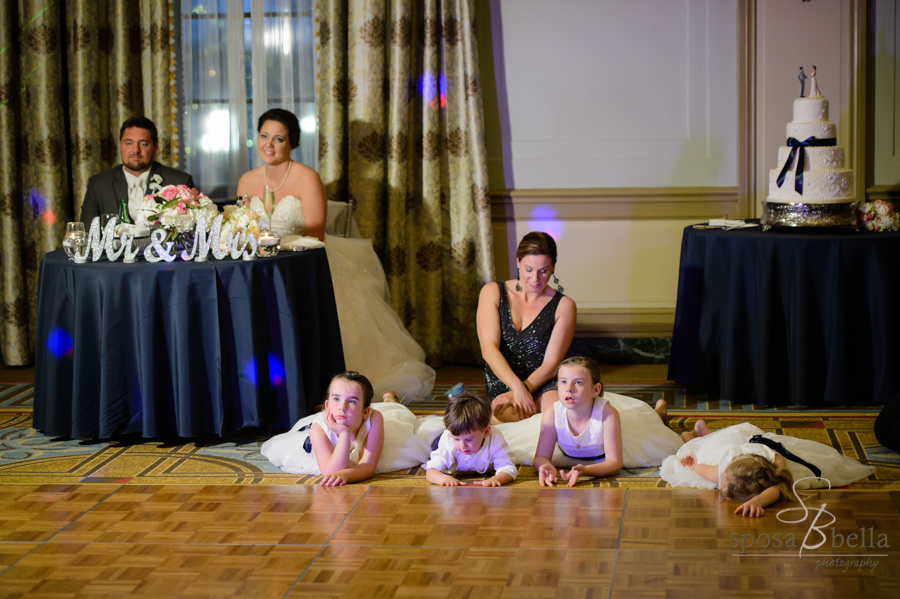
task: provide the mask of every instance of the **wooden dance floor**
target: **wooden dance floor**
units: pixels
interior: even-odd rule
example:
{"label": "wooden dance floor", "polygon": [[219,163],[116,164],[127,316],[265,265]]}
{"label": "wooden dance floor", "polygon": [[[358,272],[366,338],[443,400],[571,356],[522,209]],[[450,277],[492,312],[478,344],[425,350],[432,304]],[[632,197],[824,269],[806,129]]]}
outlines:
{"label": "wooden dance floor", "polygon": [[[776,516],[780,508],[801,506],[797,503],[776,504],[760,519],[746,519],[730,514],[737,504],[720,499],[715,491],[676,489],[568,489],[393,487],[359,485],[333,489],[306,486],[192,485],[154,486],[106,484],[62,485],[0,485],[0,597],[387,597],[690,597],[840,597],[900,597],[900,493],[837,490],[811,493],[805,522],[781,523]],[[826,541],[820,548],[799,550],[822,540],[815,530],[806,538],[816,516]],[[785,520],[802,520],[802,510],[782,515]]]}

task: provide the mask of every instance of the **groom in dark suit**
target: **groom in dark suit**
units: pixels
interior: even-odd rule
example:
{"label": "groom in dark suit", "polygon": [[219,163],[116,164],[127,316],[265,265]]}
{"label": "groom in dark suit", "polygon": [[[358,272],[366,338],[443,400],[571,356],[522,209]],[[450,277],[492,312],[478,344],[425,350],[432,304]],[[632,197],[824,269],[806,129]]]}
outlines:
{"label": "groom in dark suit", "polygon": [[122,164],[90,177],[82,208],[81,219],[88,228],[94,217],[107,213],[118,214],[120,199],[127,199],[131,219],[135,223],[143,198],[152,182],[160,186],[184,184],[193,189],[194,185],[192,177],[187,173],[165,166],[153,160],[158,146],[158,133],[155,124],[145,117],[132,117],[125,121],[120,130],[120,149]]}

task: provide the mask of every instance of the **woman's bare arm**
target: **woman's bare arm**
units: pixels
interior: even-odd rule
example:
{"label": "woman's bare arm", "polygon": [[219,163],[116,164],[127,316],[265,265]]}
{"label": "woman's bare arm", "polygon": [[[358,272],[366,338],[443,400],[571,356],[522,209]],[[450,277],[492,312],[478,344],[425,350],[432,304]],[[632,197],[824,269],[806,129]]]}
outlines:
{"label": "woman's bare arm", "polygon": [[292,194],[300,198],[304,219],[305,235],[324,240],[327,211],[327,200],[324,187],[318,174],[312,169],[299,163],[295,166],[301,168],[295,189],[290,190]]}

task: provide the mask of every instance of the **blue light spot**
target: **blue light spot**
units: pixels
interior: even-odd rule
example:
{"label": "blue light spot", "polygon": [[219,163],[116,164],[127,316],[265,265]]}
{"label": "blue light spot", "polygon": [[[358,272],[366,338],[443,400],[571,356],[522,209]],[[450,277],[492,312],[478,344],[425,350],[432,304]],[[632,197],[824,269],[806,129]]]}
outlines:
{"label": "blue light spot", "polygon": [[243,373],[245,377],[250,381],[253,386],[257,386],[257,372],[256,359],[252,358],[243,369]]}
{"label": "blue light spot", "polygon": [[278,357],[271,353],[268,353],[268,362],[270,381],[273,387],[278,387],[284,384],[286,378],[286,374],[284,366],[282,362]]}
{"label": "blue light spot", "polygon": [[531,212],[531,218],[535,220],[553,220],[557,217],[556,212],[552,207],[541,205],[537,205]]}
{"label": "blue light spot", "polygon": [[66,331],[58,327],[50,331],[47,338],[47,348],[50,353],[57,358],[70,355],[73,350],[73,339]]}

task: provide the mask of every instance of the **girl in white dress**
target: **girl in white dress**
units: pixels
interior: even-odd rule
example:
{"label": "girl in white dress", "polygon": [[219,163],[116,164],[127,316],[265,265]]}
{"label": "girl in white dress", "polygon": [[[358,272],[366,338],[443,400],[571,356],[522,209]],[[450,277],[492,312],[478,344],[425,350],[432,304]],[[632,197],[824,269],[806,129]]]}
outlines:
{"label": "girl in white dress", "polygon": [[[584,357],[572,357],[561,362],[557,375],[559,399],[542,417],[534,462],[541,486],[553,486],[559,477],[572,488],[582,476],[602,477],[615,475],[624,467],[645,467],[658,465],[666,453],[682,445],[679,437],[665,425],[662,418],[665,414],[666,405],[664,399],[658,402],[656,412],[640,400],[610,393],[604,394],[598,365],[594,360]],[[511,430],[516,424],[500,425],[512,448],[521,437]],[[571,469],[556,471],[558,465],[570,465]],[[558,445],[561,454],[553,455]]]}
{"label": "girl in white dress", "polygon": [[309,475],[323,475],[321,485],[332,486],[365,480],[375,474],[418,466],[428,459],[430,453],[429,436],[434,436],[435,432],[426,427],[419,431],[424,419],[417,419],[408,408],[390,400],[372,404],[373,388],[368,379],[357,372],[348,371],[337,375],[331,381],[322,411],[308,416],[297,422],[291,430],[267,440],[261,448],[261,453],[272,463],[286,472]]}
{"label": "girl in white dress", "polygon": [[270,453],[276,458],[310,474],[322,474],[321,486],[338,486],[367,479],[373,475],[382,451],[384,439],[384,420],[381,414],[370,409],[373,392],[371,384],[366,377],[355,372],[345,372],[335,376],[330,382],[327,397],[322,411],[301,421],[302,425],[287,433],[271,438],[262,447],[260,452],[271,460]]}
{"label": "girl in white dress", "polygon": [[813,441],[765,432],[750,423],[737,424],[714,432],[709,431],[701,419],[685,436],[686,442],[676,454],[665,459],[661,468],[661,477],[674,487],[719,488],[725,498],[742,502],[734,513],[757,518],[764,514],[764,508],[783,497],[796,501],[795,489],[843,486],[871,475],[874,469],[849,458],[830,447]]}
{"label": "girl in white dress", "polygon": [[[435,372],[424,363],[425,352],[414,340],[388,302],[387,284],[383,268],[369,240],[325,236],[327,201],[321,180],[314,170],[290,159],[290,151],[299,145],[300,133],[299,123],[293,114],[283,109],[271,109],[259,117],[257,150],[264,164],[244,174],[238,184],[237,195],[250,197],[250,208],[269,221],[270,229],[282,239],[290,235],[304,235],[324,241],[333,283],[346,368],[369,374],[377,398],[390,389],[410,398],[422,398],[432,391]],[[267,208],[260,199],[267,185],[275,192],[275,206]]]}

